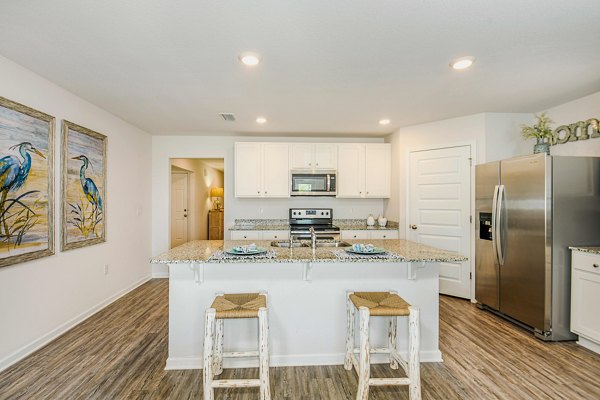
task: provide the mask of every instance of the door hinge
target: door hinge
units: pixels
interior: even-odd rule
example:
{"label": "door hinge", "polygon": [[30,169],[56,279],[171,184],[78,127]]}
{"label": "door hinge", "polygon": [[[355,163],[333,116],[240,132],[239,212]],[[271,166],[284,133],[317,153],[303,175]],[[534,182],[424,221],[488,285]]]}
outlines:
{"label": "door hinge", "polygon": [[472,272],[470,272],[470,280],[472,280]]}
{"label": "door hinge", "polygon": [[470,217],[470,223],[473,223],[473,218],[471,214]]}
{"label": "door hinge", "polygon": [[468,158],[469,162],[469,165],[472,166],[472,158],[470,157]]}

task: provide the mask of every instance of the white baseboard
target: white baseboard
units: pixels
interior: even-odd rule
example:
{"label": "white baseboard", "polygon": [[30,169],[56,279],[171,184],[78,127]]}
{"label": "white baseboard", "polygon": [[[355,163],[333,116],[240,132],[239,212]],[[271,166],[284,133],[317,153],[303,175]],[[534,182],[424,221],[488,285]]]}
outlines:
{"label": "white baseboard", "polygon": [[600,354],[600,344],[583,337],[580,335],[577,343],[582,346],[590,350],[599,354]]}
{"label": "white baseboard", "polygon": [[[344,353],[335,353],[333,354],[279,355],[272,355],[270,358],[270,367],[296,366],[338,365],[344,364]],[[165,370],[202,369],[203,360],[202,357],[169,357],[166,362]],[[255,358],[247,358],[243,359],[238,358],[234,359],[224,359],[224,368],[245,368],[258,367],[258,360]],[[441,351],[422,351],[420,354],[420,362],[443,362]],[[373,364],[382,363],[387,363],[387,356],[383,354],[372,354],[371,359]],[[406,359],[406,354],[400,354]]]}
{"label": "white baseboard", "polygon": [[168,271],[166,272],[152,272],[152,279],[160,279],[169,278],[169,273]]}
{"label": "white baseboard", "polygon": [[73,318],[62,324],[46,334],[33,341],[14,352],[0,361],[0,372],[29,355],[90,317],[113,302],[138,287],[150,280],[152,276],[146,276],[124,289]]}

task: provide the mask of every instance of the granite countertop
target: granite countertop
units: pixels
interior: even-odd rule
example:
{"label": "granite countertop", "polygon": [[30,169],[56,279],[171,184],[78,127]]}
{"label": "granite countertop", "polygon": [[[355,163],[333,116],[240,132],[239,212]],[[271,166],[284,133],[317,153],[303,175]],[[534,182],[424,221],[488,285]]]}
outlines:
{"label": "granite countertop", "polygon": [[[290,263],[325,262],[455,262],[466,261],[468,258],[453,252],[437,249],[432,247],[401,239],[368,240],[368,242],[377,247],[381,247],[388,250],[389,258],[382,258],[377,256],[356,258],[338,258],[335,253],[343,250],[343,248],[317,248],[314,252],[310,247],[284,248],[270,247],[271,241],[242,241],[200,240],[192,241],[172,249],[151,259],[152,263],[162,264],[189,263]],[[208,261],[210,257],[218,251],[238,246],[250,244],[254,243],[259,247],[266,248],[275,252],[275,258],[269,259],[240,258],[233,260],[214,260]],[[364,241],[356,240],[348,240],[349,244],[364,243]]]}
{"label": "granite countertop", "polygon": [[595,254],[600,254],[600,246],[570,246],[569,249],[577,251]]}
{"label": "granite countertop", "polygon": [[[289,230],[289,219],[236,219],[234,225],[228,229],[231,231],[246,230]],[[333,224],[337,226],[342,230],[398,230],[399,226],[397,222],[389,221],[385,227],[381,227],[377,225],[373,226],[367,226],[365,219],[334,219]]]}

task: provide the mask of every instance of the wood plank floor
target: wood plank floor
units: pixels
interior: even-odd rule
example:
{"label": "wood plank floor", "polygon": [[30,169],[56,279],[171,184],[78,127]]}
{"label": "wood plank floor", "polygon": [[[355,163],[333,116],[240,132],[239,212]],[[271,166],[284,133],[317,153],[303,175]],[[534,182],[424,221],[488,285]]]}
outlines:
{"label": "wood plank floor", "polygon": [[[152,280],[119,300],[24,360],[0,373],[0,399],[202,399],[201,370],[163,371],[167,355],[167,318],[168,280]],[[442,296],[440,308],[441,320],[441,345],[445,363],[427,363],[422,365],[423,399],[600,399],[600,357],[574,343],[544,343],[537,340],[529,333],[486,312],[479,310],[468,301]],[[271,368],[273,399],[353,399],[357,385],[355,373],[338,366]],[[408,399],[406,387],[372,388],[370,400]],[[217,399],[241,400],[257,398],[258,389],[228,390],[216,390]],[[258,376],[257,369],[225,370],[223,377],[232,378]],[[373,366],[374,376],[397,376],[398,372],[379,366]]]}

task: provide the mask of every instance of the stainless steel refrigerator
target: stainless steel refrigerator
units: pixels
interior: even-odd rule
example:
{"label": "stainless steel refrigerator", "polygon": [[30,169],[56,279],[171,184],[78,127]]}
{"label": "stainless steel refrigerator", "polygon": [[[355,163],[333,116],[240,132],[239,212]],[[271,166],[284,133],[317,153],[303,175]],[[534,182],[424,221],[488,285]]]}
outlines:
{"label": "stainless steel refrigerator", "polygon": [[567,246],[578,245],[598,245],[600,241],[600,157],[566,157],[538,154],[483,164],[476,166],[476,287],[475,296],[479,306],[493,311],[533,330],[536,336],[544,340],[573,340],[577,337],[570,332],[570,252]]}

